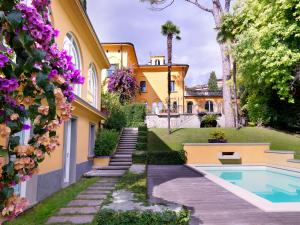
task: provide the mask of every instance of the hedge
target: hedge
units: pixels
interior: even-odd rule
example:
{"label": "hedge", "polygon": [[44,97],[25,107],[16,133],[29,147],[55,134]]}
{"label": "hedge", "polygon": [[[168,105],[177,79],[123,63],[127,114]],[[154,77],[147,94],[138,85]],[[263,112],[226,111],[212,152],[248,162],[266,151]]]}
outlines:
{"label": "hedge", "polygon": [[147,136],[148,135],[148,131],[138,131],[138,136]]}
{"label": "hedge", "polygon": [[148,131],[148,129],[146,125],[144,124],[143,126],[139,126],[138,129],[139,133],[141,131]]}
{"label": "hedge", "polygon": [[119,131],[126,126],[126,117],[123,111],[121,110],[113,110],[110,114],[105,123],[104,126],[107,129],[113,129]]}
{"label": "hedge", "polygon": [[133,163],[136,164],[147,164],[147,152],[145,151],[137,151],[139,152],[134,152],[132,156]]}
{"label": "hedge", "polygon": [[182,210],[178,213],[171,211],[158,212],[148,211],[140,211],[136,210],[126,211],[115,211],[108,209],[102,209],[97,216],[97,225],[188,225],[190,218],[190,213],[187,209]]}
{"label": "hedge", "polygon": [[147,143],[148,139],[147,141],[147,136],[143,136],[145,135],[141,136],[143,135],[139,135],[137,140],[138,142]]}
{"label": "hedge", "polygon": [[133,104],[129,104],[122,107],[122,111],[124,112],[126,120],[126,126],[129,127],[136,127],[143,126],[146,116],[146,108],[145,104],[137,103]]}
{"label": "hedge", "polygon": [[186,156],[184,151],[183,150],[181,151],[165,151],[161,152],[157,151],[149,151],[147,156],[147,160],[148,164],[157,165],[181,165],[186,163]]}
{"label": "hedge", "polygon": [[94,152],[96,156],[110,156],[113,152],[118,142],[119,136],[119,132],[115,130],[110,130],[105,129],[98,131],[98,132],[95,143]]}
{"label": "hedge", "polygon": [[138,142],[136,145],[136,150],[143,150],[141,151],[147,150],[147,143],[143,142]]}

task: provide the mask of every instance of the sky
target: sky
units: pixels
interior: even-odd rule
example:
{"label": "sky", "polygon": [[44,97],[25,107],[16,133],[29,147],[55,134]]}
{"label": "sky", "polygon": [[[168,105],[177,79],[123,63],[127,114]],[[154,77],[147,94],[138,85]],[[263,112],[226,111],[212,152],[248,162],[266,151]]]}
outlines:
{"label": "sky", "polygon": [[[215,70],[219,79],[221,76],[221,60],[219,47],[216,41],[216,34],[215,27],[212,15],[199,9],[195,6],[180,0],[176,0],[172,6],[162,11],[153,11],[148,3],[141,3],[140,0],[87,0],[88,14],[101,42],[132,42],[135,46],[138,58],[140,64],[147,64],[149,60],[150,55],[167,55],[167,50],[166,37],[161,35],[161,25],[170,20],[180,28],[182,41],[174,40],[173,49],[173,63],[189,64],[190,68],[186,77],[185,84],[188,86],[207,83],[211,71]],[[208,7],[211,0],[202,0]]]}

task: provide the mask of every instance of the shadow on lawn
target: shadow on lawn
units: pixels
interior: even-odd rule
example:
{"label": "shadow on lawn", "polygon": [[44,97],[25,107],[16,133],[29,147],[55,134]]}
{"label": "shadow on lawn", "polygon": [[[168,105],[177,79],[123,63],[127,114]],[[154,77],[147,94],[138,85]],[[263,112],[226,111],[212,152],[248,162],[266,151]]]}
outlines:
{"label": "shadow on lawn", "polygon": [[148,164],[157,165],[178,165],[185,164],[186,160],[186,156],[184,151],[176,151],[172,149],[158,136],[153,132],[149,130],[148,135],[148,151],[147,158]]}

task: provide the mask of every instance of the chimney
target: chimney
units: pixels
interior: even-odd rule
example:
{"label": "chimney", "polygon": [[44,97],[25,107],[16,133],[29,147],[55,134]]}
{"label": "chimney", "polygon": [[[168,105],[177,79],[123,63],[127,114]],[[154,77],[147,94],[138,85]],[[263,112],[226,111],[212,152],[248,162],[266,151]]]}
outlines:
{"label": "chimney", "polygon": [[83,8],[85,12],[86,10],[87,12],[87,0],[80,0]]}

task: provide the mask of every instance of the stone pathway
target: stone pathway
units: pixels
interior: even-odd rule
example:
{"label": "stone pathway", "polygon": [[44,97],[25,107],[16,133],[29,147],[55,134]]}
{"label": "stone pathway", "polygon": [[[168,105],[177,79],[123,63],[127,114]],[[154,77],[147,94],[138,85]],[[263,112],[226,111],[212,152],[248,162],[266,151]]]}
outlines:
{"label": "stone pathway", "polygon": [[106,197],[114,188],[117,182],[117,178],[102,178],[102,179],[86,189],[86,190],[78,194],[76,198],[72,201],[65,207],[60,209],[56,214],[48,219],[47,224],[67,223],[76,224],[91,223],[99,210],[101,205],[103,201]]}
{"label": "stone pathway", "polygon": [[109,166],[105,167],[95,167],[90,171],[85,174],[86,177],[96,177],[94,176],[103,177],[119,177],[123,175],[130,167],[132,164],[132,153],[135,151],[136,147],[137,140],[138,134],[138,129],[136,128],[124,128],[118,144],[117,150],[113,156],[111,158]]}

